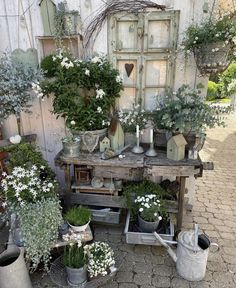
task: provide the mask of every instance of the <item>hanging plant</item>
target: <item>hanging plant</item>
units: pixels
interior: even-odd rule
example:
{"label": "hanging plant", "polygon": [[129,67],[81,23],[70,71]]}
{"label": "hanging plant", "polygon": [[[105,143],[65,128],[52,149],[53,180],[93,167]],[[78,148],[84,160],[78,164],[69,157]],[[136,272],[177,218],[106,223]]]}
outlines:
{"label": "hanging plant", "polygon": [[198,25],[195,24],[188,27],[185,38],[183,42],[183,48],[188,56],[192,52],[194,55],[198,69],[203,75],[213,73],[224,71],[235,56],[236,40],[236,23],[233,19],[235,15],[233,14],[227,13],[217,19],[217,20],[208,19],[204,22]]}

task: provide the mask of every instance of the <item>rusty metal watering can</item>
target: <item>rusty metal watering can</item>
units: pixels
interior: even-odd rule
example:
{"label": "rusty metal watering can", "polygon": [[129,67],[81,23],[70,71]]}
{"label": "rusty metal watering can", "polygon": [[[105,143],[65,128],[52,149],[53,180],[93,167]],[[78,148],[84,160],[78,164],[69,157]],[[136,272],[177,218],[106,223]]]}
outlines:
{"label": "rusty metal watering can", "polygon": [[[217,251],[219,250],[219,246],[215,243],[211,243],[207,236],[203,234],[199,235],[198,226],[197,224],[194,224],[194,230],[187,231],[183,231],[179,233],[177,241],[168,241],[164,240],[155,232],[153,232],[154,235],[161,244],[166,248],[168,253],[176,264],[176,268],[179,275],[185,279],[191,281],[200,281],[205,277],[207,261],[210,246],[215,246]],[[172,249],[167,243],[172,244],[177,244],[176,254]]]}

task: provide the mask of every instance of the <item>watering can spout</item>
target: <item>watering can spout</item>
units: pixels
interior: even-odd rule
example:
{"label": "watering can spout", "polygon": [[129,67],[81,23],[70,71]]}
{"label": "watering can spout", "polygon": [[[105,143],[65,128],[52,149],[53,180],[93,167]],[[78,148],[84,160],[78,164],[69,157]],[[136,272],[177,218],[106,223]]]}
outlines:
{"label": "watering can spout", "polygon": [[[166,248],[168,253],[175,263],[176,261],[177,263],[177,258],[176,254],[170,246],[154,231],[153,233],[154,235],[161,244]],[[177,242],[176,243],[177,245]]]}

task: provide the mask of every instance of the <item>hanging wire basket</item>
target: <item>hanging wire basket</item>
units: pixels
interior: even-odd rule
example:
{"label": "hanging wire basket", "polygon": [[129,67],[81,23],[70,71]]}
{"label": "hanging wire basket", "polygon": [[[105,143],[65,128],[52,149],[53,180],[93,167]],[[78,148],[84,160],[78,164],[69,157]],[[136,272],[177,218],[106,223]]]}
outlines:
{"label": "hanging wire basket", "polygon": [[[74,286],[69,285],[67,279],[67,275],[65,267],[63,263],[63,255],[59,257],[52,263],[51,268],[49,274],[52,281],[52,282],[60,287],[69,288],[76,287]],[[96,288],[106,284],[108,282],[112,280],[121,266],[122,265],[123,257],[122,253],[119,253],[121,254],[115,256],[115,268],[117,269],[105,276],[99,276],[89,279],[88,282],[84,283],[80,285],[76,286],[78,288]]]}
{"label": "hanging wire basket", "polygon": [[230,47],[229,45],[224,45],[224,42],[217,42],[215,43],[211,43],[207,44],[197,47],[194,48],[194,55],[197,66],[202,75],[207,74],[222,72],[227,68],[230,63],[229,57]]}

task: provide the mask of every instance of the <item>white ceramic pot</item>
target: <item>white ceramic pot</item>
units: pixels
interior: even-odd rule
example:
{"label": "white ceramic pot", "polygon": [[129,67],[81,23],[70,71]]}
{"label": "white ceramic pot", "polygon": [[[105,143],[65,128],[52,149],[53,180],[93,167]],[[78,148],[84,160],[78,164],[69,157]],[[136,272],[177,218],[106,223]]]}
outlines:
{"label": "white ceramic pot", "polygon": [[84,232],[88,226],[90,222],[90,219],[89,222],[88,222],[85,224],[81,226],[74,226],[69,223],[68,224],[74,232]]}

